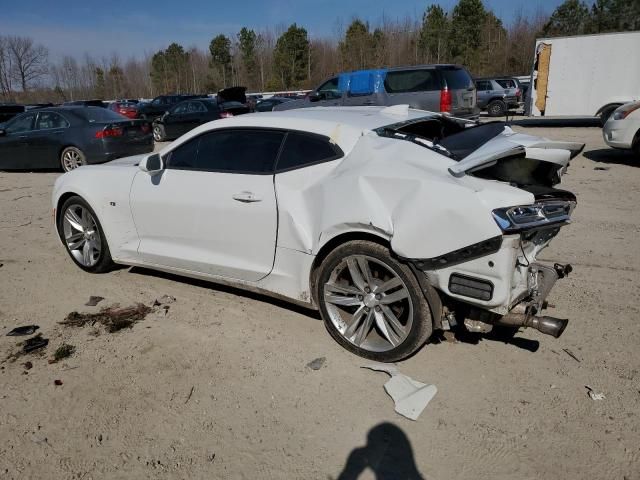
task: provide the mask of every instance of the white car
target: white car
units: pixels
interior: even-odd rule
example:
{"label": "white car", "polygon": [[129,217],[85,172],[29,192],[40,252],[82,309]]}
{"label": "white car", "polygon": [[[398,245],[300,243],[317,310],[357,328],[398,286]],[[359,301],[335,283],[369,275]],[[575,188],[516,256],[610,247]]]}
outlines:
{"label": "white car", "polygon": [[603,128],[603,136],[606,143],[613,148],[633,150],[636,155],[640,156],[640,101],[628,103],[617,108],[609,118]]}
{"label": "white car", "polygon": [[106,272],[114,263],[141,266],[260,291],[319,309],[331,335],[350,352],[379,361],[395,361],[411,355],[424,344],[434,329],[449,328],[462,320],[472,330],[489,329],[492,325],[531,326],[558,337],[567,321],[540,316],[547,295],[557,278],[566,275],[569,266],[539,264],[535,258],[567,222],[576,203],[575,195],[553,187],[583,144],[556,142],[517,133],[501,122],[480,125],[443,115],[396,106],[390,107],[315,108],[238,116],[201,125],[155,154],[123,159],[97,166],[85,166],[59,177],[52,192],[57,231],[73,262],[88,272]]}

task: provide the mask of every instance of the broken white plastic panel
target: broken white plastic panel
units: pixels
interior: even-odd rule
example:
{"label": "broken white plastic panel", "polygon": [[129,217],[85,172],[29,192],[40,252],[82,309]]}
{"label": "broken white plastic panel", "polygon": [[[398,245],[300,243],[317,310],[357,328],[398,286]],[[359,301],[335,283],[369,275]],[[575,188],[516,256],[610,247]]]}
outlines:
{"label": "broken white plastic panel", "polygon": [[391,377],[384,386],[385,390],[394,400],[396,412],[412,420],[417,420],[420,415],[437,392],[437,387],[416,381],[398,371],[396,367],[392,365],[380,364],[372,364],[361,367],[369,369],[388,373]]}

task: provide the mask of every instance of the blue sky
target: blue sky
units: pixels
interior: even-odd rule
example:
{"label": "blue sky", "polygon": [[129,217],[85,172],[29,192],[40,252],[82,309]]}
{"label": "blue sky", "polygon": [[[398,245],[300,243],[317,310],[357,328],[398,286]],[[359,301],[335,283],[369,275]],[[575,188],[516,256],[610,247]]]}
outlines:
{"label": "blue sky", "polygon": [[[295,22],[305,27],[312,37],[335,36],[340,24],[345,25],[356,15],[375,25],[384,17],[391,19],[404,19],[407,15],[419,18],[431,1],[405,0],[248,0],[241,1],[171,0],[28,0],[0,0],[0,35],[28,35],[48,47],[54,59],[67,53],[79,57],[86,52],[96,56],[107,56],[116,51],[124,59],[160,49],[175,41],[186,47],[193,45],[206,48],[211,38],[220,33],[233,35],[243,26],[261,30]],[[539,8],[550,13],[563,0],[484,0],[485,6],[491,9],[508,24],[519,11],[532,16]],[[443,0],[437,3],[450,10],[457,0]]]}

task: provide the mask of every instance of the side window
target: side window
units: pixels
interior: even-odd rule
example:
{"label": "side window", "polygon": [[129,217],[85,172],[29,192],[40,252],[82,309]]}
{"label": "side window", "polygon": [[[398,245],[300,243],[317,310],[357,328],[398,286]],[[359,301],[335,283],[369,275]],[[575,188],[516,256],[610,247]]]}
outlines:
{"label": "side window", "polygon": [[6,126],[5,131],[10,134],[15,133],[20,133],[27,132],[32,130],[33,124],[35,118],[35,114],[28,114],[17,118],[11,122]]}
{"label": "side window", "polygon": [[165,160],[168,169],[197,169],[197,161],[198,145],[201,137],[197,137],[186,142],[170,152]]}
{"label": "side window", "polygon": [[495,81],[502,87],[505,88],[516,88],[515,81],[510,79],[500,79]]}
{"label": "side window", "polygon": [[69,127],[69,123],[60,115],[56,113],[52,112],[41,112],[38,116],[35,129],[38,130],[53,129],[64,128]]}
{"label": "side window", "polygon": [[206,112],[206,108],[199,102],[188,102],[187,111],[189,113],[199,113]]}
{"label": "side window", "polygon": [[485,91],[490,90],[491,90],[491,87],[490,82],[484,81],[478,81],[477,84],[477,90]]}
{"label": "side window", "polygon": [[202,136],[198,153],[198,162],[202,169],[206,170],[239,173],[271,173],[273,169],[284,136],[284,132],[263,130],[239,130],[225,130],[209,133]]}
{"label": "side window", "polygon": [[152,105],[158,106],[162,104],[163,104],[163,98],[159,97],[157,98],[155,98],[152,102],[151,101]]}
{"label": "side window", "polygon": [[278,161],[277,170],[281,171],[332,160],[342,157],[342,153],[338,147],[331,144],[328,138],[316,135],[293,132],[288,132],[283,150]]}
{"label": "side window", "polygon": [[179,147],[171,153],[167,163],[168,168],[237,173],[252,173],[256,174],[273,172],[275,162],[284,136],[284,132],[263,130],[226,129],[207,133]]}
{"label": "side window", "polygon": [[435,70],[424,69],[414,70],[392,71],[387,73],[384,84],[385,88],[388,93],[403,93],[440,90],[440,85]]}
{"label": "side window", "polygon": [[188,104],[186,101],[185,103],[177,104],[179,105],[175,106],[171,112],[173,114],[183,114],[187,113],[187,110]]}
{"label": "side window", "polygon": [[317,89],[317,93],[324,99],[333,99],[342,97],[342,93],[339,89],[338,84],[338,76],[329,80],[323,84]]}

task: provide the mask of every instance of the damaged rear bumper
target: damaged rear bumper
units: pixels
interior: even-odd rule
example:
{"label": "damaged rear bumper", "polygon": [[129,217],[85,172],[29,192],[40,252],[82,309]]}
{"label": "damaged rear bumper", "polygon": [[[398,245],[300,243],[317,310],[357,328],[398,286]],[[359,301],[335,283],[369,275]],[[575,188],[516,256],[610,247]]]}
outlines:
{"label": "damaged rear bumper", "polygon": [[425,290],[425,284],[440,292],[441,306],[438,312],[434,312],[436,327],[446,328],[451,324],[463,322],[474,331],[489,331],[492,325],[505,325],[530,327],[557,337],[564,331],[568,321],[540,315],[546,307],[546,299],[558,280],[567,275],[571,270],[571,265],[547,264],[535,260],[536,255],[558,232],[558,227],[529,232],[526,236],[518,234],[502,236],[498,246],[493,238],[493,251],[482,252],[489,246],[478,246],[476,258],[439,268],[431,264],[425,265],[424,261],[413,262],[413,268]]}

